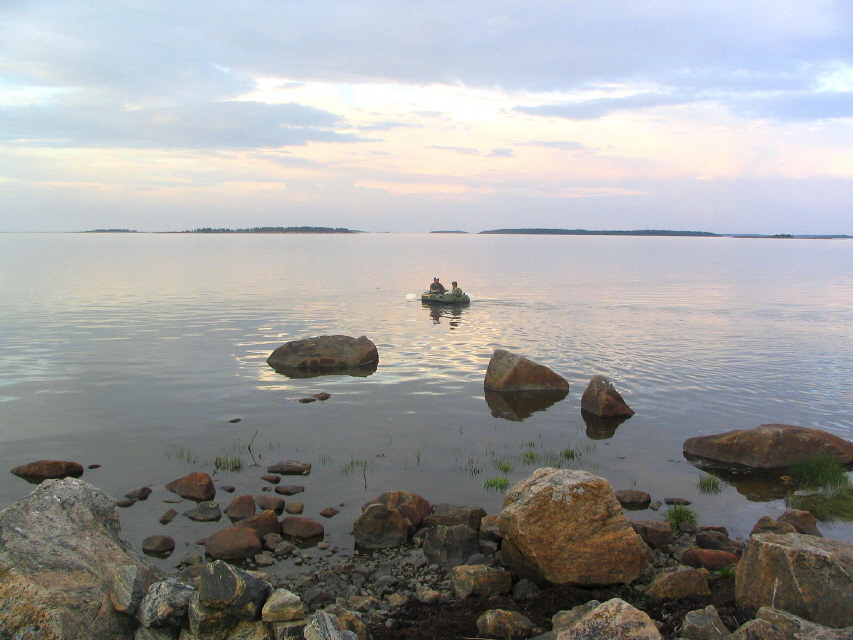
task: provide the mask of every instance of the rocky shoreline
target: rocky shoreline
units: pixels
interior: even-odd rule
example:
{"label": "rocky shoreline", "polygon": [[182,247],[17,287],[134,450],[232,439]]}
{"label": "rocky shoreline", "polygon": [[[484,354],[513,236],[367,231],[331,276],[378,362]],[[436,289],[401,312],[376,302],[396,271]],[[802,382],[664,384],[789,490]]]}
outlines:
{"label": "rocky shoreline", "polygon": [[[778,521],[763,517],[747,541],[731,540],[723,528],[684,525],[675,531],[667,521],[628,521],[607,481],[584,472],[542,468],[508,491],[503,512],[489,516],[475,506],[431,505],[422,496],[391,491],[366,504],[353,526],[356,549],[345,555],[316,536],[306,538],[244,526],[264,549],[259,553],[225,561],[208,554],[183,557],[172,574],[151,565],[122,539],[116,501],[91,485],[74,478],[45,481],[28,496],[0,514],[0,637],[24,640],[52,638],[214,640],[301,638],[419,639],[468,638],[682,638],[686,640],[776,638],[853,638],[853,544],[823,539],[809,513],[791,511]],[[279,579],[263,573],[267,560],[293,559],[297,570]],[[535,528],[544,522],[551,538],[540,549]],[[324,552],[304,552],[305,544]]]}

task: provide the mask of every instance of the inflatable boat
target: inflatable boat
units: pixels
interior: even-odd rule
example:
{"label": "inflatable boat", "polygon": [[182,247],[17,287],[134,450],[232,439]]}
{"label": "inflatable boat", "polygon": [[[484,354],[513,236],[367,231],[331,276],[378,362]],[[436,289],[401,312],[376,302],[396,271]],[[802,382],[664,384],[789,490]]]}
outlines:
{"label": "inflatable boat", "polygon": [[436,293],[425,292],[421,294],[421,301],[425,303],[434,304],[465,304],[470,303],[470,299],[468,295],[463,293],[461,296],[453,295],[449,293],[440,294]]}

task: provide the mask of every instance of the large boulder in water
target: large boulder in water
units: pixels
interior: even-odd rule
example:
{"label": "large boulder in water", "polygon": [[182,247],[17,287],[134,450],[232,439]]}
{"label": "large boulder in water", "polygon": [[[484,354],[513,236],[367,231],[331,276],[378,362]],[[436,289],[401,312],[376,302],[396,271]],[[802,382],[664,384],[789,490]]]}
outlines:
{"label": "large boulder in water", "polygon": [[804,458],[826,453],[845,466],[853,466],[853,443],[821,430],[781,424],[766,424],[750,430],[736,430],[714,435],[690,438],[683,443],[683,453],[686,458],[701,467],[741,471],[783,469]]}
{"label": "large boulder in water", "polygon": [[375,344],[364,335],[358,338],[342,335],[333,335],[329,336],[320,336],[286,343],[275,350],[267,359],[267,363],[276,370],[302,369],[307,370],[335,370],[352,367],[367,367],[378,362],[378,351]]}
{"label": "large boulder in water", "polygon": [[853,543],[825,539],[803,534],[790,533],[786,534],[760,534],[752,536],[748,541],[736,573],[736,597],[738,606],[748,608],[775,607],[820,624],[836,628],[853,626]]}
{"label": "large boulder in water", "polygon": [[526,358],[502,349],[496,349],[489,363],[485,378],[484,385],[487,389],[504,392],[539,392],[568,391],[569,385],[567,381],[547,367],[533,362]]}
{"label": "large boulder in water", "polygon": [[630,417],[635,413],[627,404],[608,378],[600,374],[592,377],[587,388],[581,398],[581,409],[594,415],[602,417]]}
{"label": "large boulder in water", "polygon": [[38,484],[47,479],[61,479],[67,477],[79,478],[84,474],[84,468],[79,463],[68,461],[43,460],[25,464],[11,469],[11,473],[20,477],[34,484]]}
{"label": "large boulder in water", "polygon": [[645,572],[647,547],[633,529],[607,480],[585,471],[544,468],[536,471],[528,478],[514,485],[507,493],[498,522],[503,537],[502,560],[521,576],[539,582],[592,586],[628,583],[640,577]]}
{"label": "large boulder in water", "polygon": [[139,569],[144,589],[163,577],[160,571],[135,552],[122,537],[115,500],[102,491],[80,480],[68,478],[63,480],[47,480],[27,496],[0,513],[0,637],[22,640],[63,640],[69,638],[124,640],[132,636],[136,622],[128,615],[116,611],[110,598],[114,574],[118,567],[134,566]]}

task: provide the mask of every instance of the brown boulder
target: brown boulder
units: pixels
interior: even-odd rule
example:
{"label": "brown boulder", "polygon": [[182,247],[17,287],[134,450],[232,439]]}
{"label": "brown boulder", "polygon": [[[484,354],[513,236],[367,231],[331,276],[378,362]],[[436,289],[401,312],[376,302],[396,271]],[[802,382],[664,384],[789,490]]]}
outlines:
{"label": "brown boulder", "polygon": [[[313,466],[309,463],[291,460],[287,460],[268,467],[268,472],[283,475],[309,475]],[[276,488],[276,492],[283,493],[285,492],[278,489],[288,489],[290,485]]]}
{"label": "brown boulder", "polygon": [[756,523],[750,533],[750,536],[758,534],[768,533],[781,534],[796,533],[797,531],[793,524],[786,522],[780,522],[769,516],[764,515]]}
{"label": "brown boulder", "polygon": [[255,498],[255,502],[257,507],[263,510],[272,510],[279,514],[284,510],[285,504],[285,500],[277,496],[269,495],[263,495]]}
{"label": "brown boulder", "polygon": [[183,498],[199,502],[208,501],[212,500],[215,496],[216,491],[212,479],[207,473],[199,472],[194,472],[173,481],[167,484],[166,488],[175,493]]}
{"label": "brown boulder", "polygon": [[424,517],[422,523],[424,527],[431,527],[441,525],[448,526],[465,525],[476,531],[479,531],[482,519],[486,516],[486,511],[480,507],[464,506],[460,506],[443,503],[432,504],[432,510],[430,514]]}
{"label": "brown boulder", "polygon": [[518,483],[507,492],[499,522],[508,563],[521,576],[554,584],[603,585],[631,582],[643,574],[646,564],[646,546],[632,528],[607,481],[586,471],[545,468],[536,471],[528,478]]}
{"label": "brown boulder", "polygon": [[420,527],[424,517],[430,513],[432,508],[428,501],[418,495],[403,491],[390,491],[382,494],[377,498],[363,505],[362,511],[365,511],[371,504],[382,504],[389,509],[395,509],[399,511],[403,517],[408,519],[414,527]]}
{"label": "brown boulder", "polygon": [[84,471],[83,466],[75,462],[50,460],[43,460],[22,465],[11,469],[11,473],[24,479],[34,484],[38,484],[48,479],[60,479],[68,477],[78,478],[83,475]]}
{"label": "brown boulder", "polygon": [[405,518],[399,510],[388,508],[385,504],[377,503],[369,503],[353,523],[353,531],[356,545],[368,549],[378,549],[398,547],[408,540],[408,526]]}
{"label": "brown boulder", "polygon": [[817,529],[817,520],[813,514],[807,511],[795,509],[788,509],[776,520],[780,523],[785,523],[790,524],[795,528],[798,533],[822,537],[822,533]]}
{"label": "brown boulder", "polygon": [[241,520],[255,515],[256,511],[256,502],[252,495],[247,494],[235,497],[229,506],[225,510],[225,514],[233,521]]}
{"label": "brown boulder", "polygon": [[608,378],[600,375],[592,377],[581,399],[581,409],[597,416],[604,417],[622,417],[631,416],[635,413],[625,402]]}
{"label": "brown boulder", "polygon": [[271,533],[280,533],[280,524],[277,518],[277,514],[272,510],[265,510],[258,514],[238,521],[235,524],[236,527],[249,528],[256,530],[258,534],[259,538],[263,539],[263,537]]}
{"label": "brown boulder", "polygon": [[704,575],[696,568],[681,566],[665,570],[656,576],[645,592],[646,596],[650,598],[681,598],[693,596],[710,596],[711,592]]}
{"label": "brown boulder", "polygon": [[683,445],[683,455],[700,467],[720,468],[738,471],[770,469],[784,469],[801,459],[819,454],[828,454],[844,465],[853,465],[853,444],[835,435],[820,430],[781,424],[766,424],[750,430],[735,430],[720,434],[687,439]]}
{"label": "brown boulder", "polygon": [[333,335],[329,336],[321,336],[289,342],[279,347],[268,357],[267,364],[276,369],[336,369],[350,367],[359,367],[378,362],[378,351],[375,344],[365,336],[355,338],[343,335]]}
{"label": "brown boulder", "polygon": [[747,544],[736,575],[736,598],[738,606],[755,609],[765,606],[775,607],[822,625],[839,628],[853,625],[853,543],[831,540],[795,533],[786,535],[762,534],[751,537]]}
{"label": "brown boulder", "polygon": [[554,391],[563,390],[568,391],[569,385],[565,379],[546,367],[533,362],[527,358],[496,348],[489,363],[484,382],[485,388],[500,391]]}
{"label": "brown boulder", "polygon": [[704,549],[696,547],[688,550],[681,556],[681,562],[688,566],[696,568],[705,568],[711,570],[717,570],[738,563],[739,559],[737,555],[728,551],[713,549]]}
{"label": "brown boulder", "polygon": [[615,492],[616,498],[625,509],[632,510],[642,510],[648,508],[651,502],[651,496],[646,492],[635,490],[619,490]]}
{"label": "brown boulder", "polygon": [[471,595],[489,597],[506,594],[512,589],[512,577],[510,573],[498,568],[482,565],[460,565],[452,568],[450,574],[451,588],[457,598],[463,599]]}
{"label": "brown boulder", "polygon": [[286,537],[302,539],[308,539],[324,535],[324,528],[321,523],[306,517],[293,516],[282,519],[280,523],[281,527],[281,534]]}
{"label": "brown boulder", "polygon": [[263,548],[260,537],[255,529],[243,527],[231,527],[215,533],[205,540],[205,550],[208,555],[216,559],[221,559],[225,560],[232,559],[251,558],[262,552]]}
{"label": "brown boulder", "polygon": [[645,543],[653,549],[664,549],[674,541],[674,535],[670,523],[666,521],[640,520],[636,521],[632,521],[631,524],[636,533],[641,536]]}

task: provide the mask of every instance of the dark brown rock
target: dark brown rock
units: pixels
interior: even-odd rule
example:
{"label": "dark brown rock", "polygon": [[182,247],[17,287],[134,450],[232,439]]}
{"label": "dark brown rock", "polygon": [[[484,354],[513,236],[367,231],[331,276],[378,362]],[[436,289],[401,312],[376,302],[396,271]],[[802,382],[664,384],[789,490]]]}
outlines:
{"label": "dark brown rock", "polygon": [[145,538],[142,543],[142,549],[145,554],[163,558],[168,557],[175,549],[175,540],[169,536],[163,535],[153,535]]}
{"label": "dark brown rock", "polygon": [[60,479],[68,477],[78,478],[84,474],[84,467],[78,463],[67,461],[45,460],[29,463],[11,469],[11,473],[24,479],[34,484],[38,484],[48,479]]}
{"label": "dark brown rock", "polygon": [[314,394],[313,398],[314,396],[317,400],[324,401],[330,398],[331,394],[324,392],[319,392],[321,393]]}
{"label": "dark brown rock", "polygon": [[275,492],[279,494],[288,496],[295,495],[304,491],[306,487],[295,485],[283,485],[275,487]]}
{"label": "dark brown rock", "polygon": [[817,520],[814,515],[807,511],[795,509],[788,509],[776,520],[780,523],[785,523],[790,524],[795,528],[798,533],[823,537],[817,526]]}
{"label": "dark brown rock", "polygon": [[338,514],[340,510],[333,507],[327,507],[319,512],[319,516],[320,515],[327,518],[331,518]]}
{"label": "dark brown rock", "polygon": [[304,512],[304,504],[300,502],[291,502],[285,505],[284,511],[289,514],[296,515],[300,514]]}
{"label": "dark brown rock", "polygon": [[261,476],[261,480],[263,480],[266,482],[277,485],[281,481],[281,477],[279,475],[271,474],[267,475]]}
{"label": "dark brown rock", "polygon": [[533,362],[526,358],[502,349],[496,349],[489,363],[484,382],[484,387],[497,391],[545,391],[568,390],[569,386],[567,381],[547,367]]}
{"label": "dark brown rock", "polygon": [[215,496],[216,491],[212,479],[207,473],[199,472],[194,472],[171,482],[166,485],[167,489],[186,499],[200,502],[212,500]]}
{"label": "dark brown rock", "polygon": [[263,539],[264,536],[271,533],[280,533],[280,525],[276,513],[271,510],[265,510],[258,514],[241,520],[235,523],[235,527],[246,528],[251,528],[257,531],[259,538]]}
{"label": "dark brown rock", "polygon": [[767,424],[750,430],[737,430],[715,435],[697,437],[686,440],[683,445],[684,456],[699,466],[736,470],[784,469],[801,459],[819,454],[829,454],[840,463],[849,466],[853,465],[853,443],[821,430],[781,424]]}
{"label": "dark brown rock", "polygon": [[718,550],[702,549],[697,547],[687,550],[682,556],[681,562],[686,565],[696,568],[705,568],[711,570],[717,570],[738,563],[739,558],[735,554],[725,551]]}
{"label": "dark brown rock", "polygon": [[683,598],[693,596],[710,596],[711,592],[706,579],[700,571],[696,568],[680,566],[665,570],[656,576],[645,592],[645,596],[651,598]]}
{"label": "dark brown rock", "polygon": [[635,509],[647,509],[651,502],[651,495],[645,492],[634,490],[619,490],[614,493],[617,499],[623,507],[630,510]]}
{"label": "dark brown rock", "polygon": [[347,367],[359,367],[378,362],[378,351],[375,344],[365,336],[357,338],[341,335],[323,336],[289,342],[276,349],[267,359],[267,364],[276,369],[335,369]]}
{"label": "dark brown rock", "polygon": [[758,534],[769,533],[781,534],[796,533],[797,531],[793,524],[785,522],[783,523],[776,520],[768,516],[762,516],[756,523],[750,533],[750,536]]}
{"label": "dark brown rock", "polygon": [[674,535],[670,523],[666,521],[640,520],[636,521],[632,521],[631,524],[636,533],[653,549],[664,549],[674,541]]}
{"label": "dark brown rock", "polygon": [[251,558],[263,551],[262,543],[257,531],[253,528],[241,527],[231,527],[215,533],[205,540],[205,552],[213,558],[226,560],[231,559]]}
{"label": "dark brown rock", "polygon": [[324,528],[322,524],[312,519],[304,517],[293,516],[282,519],[280,523],[281,527],[281,534],[286,537],[302,539],[308,539],[318,537],[324,535]]}
{"label": "dark brown rock", "polygon": [[169,509],[160,517],[159,522],[164,525],[170,523],[179,513],[174,509]]}
{"label": "dark brown rock", "polygon": [[600,375],[592,377],[581,399],[581,409],[597,416],[606,417],[623,417],[635,415],[633,411],[625,402],[608,378]]}
{"label": "dark brown rock", "polygon": [[363,512],[372,504],[382,504],[389,509],[395,509],[399,511],[403,517],[408,519],[414,527],[420,527],[425,516],[431,513],[432,507],[428,501],[418,495],[403,491],[390,491],[382,494],[377,498],[363,505],[362,510]]}
{"label": "dark brown rock", "polygon": [[279,514],[283,512],[286,502],[278,496],[266,495],[255,498],[256,506],[262,510],[271,510]]}
{"label": "dark brown rock", "polygon": [[256,511],[256,503],[253,496],[248,494],[235,497],[229,506],[225,510],[225,514],[233,521],[238,521],[255,515]]}
{"label": "dark brown rock", "polygon": [[698,547],[706,549],[726,551],[739,556],[742,552],[744,546],[742,542],[737,542],[732,540],[726,535],[720,532],[705,529],[696,533],[695,540]]}
{"label": "dark brown rock", "polygon": [[290,475],[309,475],[311,471],[312,466],[310,463],[288,460],[269,466],[267,470],[269,474]]}
{"label": "dark brown rock", "polygon": [[405,543],[408,538],[408,526],[404,517],[398,509],[390,509],[383,503],[370,503],[365,506],[363,513],[354,521],[353,530],[356,545],[368,549],[380,549],[396,547]]}
{"label": "dark brown rock", "polygon": [[463,506],[452,505],[444,503],[433,504],[431,513],[423,518],[422,524],[426,527],[430,527],[439,525],[452,526],[463,524],[477,531],[479,531],[482,518],[486,516],[485,510],[479,507]]}

